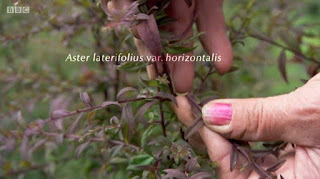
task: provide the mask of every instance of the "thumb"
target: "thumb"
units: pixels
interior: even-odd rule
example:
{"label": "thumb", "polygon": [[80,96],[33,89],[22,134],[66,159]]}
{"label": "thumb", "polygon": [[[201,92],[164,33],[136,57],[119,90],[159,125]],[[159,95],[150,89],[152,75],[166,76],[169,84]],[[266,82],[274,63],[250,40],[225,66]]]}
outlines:
{"label": "thumb", "polygon": [[320,96],[318,92],[320,86],[316,87],[310,83],[305,86],[289,94],[265,98],[233,99],[214,100],[208,103],[202,108],[202,113],[204,121],[208,128],[223,135],[228,138],[239,139],[249,141],[262,141],[281,140],[301,145],[312,146],[319,143],[320,111],[318,105],[320,102]]}

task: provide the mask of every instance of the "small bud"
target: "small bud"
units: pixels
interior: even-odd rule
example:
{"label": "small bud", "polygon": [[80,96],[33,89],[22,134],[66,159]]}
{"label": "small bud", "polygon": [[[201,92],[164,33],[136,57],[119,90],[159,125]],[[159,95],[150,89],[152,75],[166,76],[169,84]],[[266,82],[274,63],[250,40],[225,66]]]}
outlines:
{"label": "small bud", "polygon": [[54,119],[58,119],[63,117],[69,114],[69,111],[63,110],[55,110],[57,111],[53,111],[51,115],[52,118]]}
{"label": "small bud", "polygon": [[81,101],[89,106],[92,106],[90,98],[87,92],[82,92],[81,94],[80,92],[80,97]]}

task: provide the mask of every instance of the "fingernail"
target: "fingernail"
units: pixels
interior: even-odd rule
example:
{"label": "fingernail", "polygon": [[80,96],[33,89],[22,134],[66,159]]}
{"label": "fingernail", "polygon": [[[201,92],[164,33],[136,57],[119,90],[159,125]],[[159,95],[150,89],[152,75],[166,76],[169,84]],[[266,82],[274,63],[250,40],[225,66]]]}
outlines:
{"label": "fingernail", "polygon": [[209,124],[221,126],[219,125],[226,125],[230,123],[232,116],[232,108],[231,104],[223,103],[214,103],[210,104],[205,105],[202,110],[202,114],[205,121],[206,120]]}

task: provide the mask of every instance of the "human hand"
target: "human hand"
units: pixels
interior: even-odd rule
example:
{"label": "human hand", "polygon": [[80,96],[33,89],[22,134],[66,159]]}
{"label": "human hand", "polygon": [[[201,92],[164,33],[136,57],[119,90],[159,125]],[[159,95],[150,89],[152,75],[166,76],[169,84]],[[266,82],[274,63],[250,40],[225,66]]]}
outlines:
{"label": "human hand", "polygon": [[[226,72],[231,68],[233,56],[230,42],[226,34],[226,29],[223,12],[222,10],[223,0],[209,0],[193,1],[193,4],[190,8],[185,2],[185,0],[173,0],[166,9],[166,12],[169,17],[177,20],[160,28],[161,30],[173,33],[173,34],[178,35],[183,34],[192,21],[194,15],[195,7],[197,7],[197,14],[196,23],[199,32],[204,32],[204,34],[200,36],[200,40],[204,48],[210,56],[213,53],[220,55],[222,60],[214,62],[216,68],[219,73],[222,74]],[[194,62],[184,62],[180,61],[178,62],[167,62],[170,70],[175,87],[176,92],[183,93],[190,91],[193,85],[194,73]],[[129,6],[132,0],[113,0],[108,3],[108,9],[121,9]],[[140,53],[145,47],[140,39],[135,39],[136,45]],[[186,39],[193,35],[193,29],[189,28],[184,38]],[[150,0],[149,1],[154,4],[162,0]],[[193,53],[191,52],[185,55],[193,55]],[[191,43],[188,45],[192,45],[192,41]]]}
{"label": "human hand", "polygon": [[[199,132],[207,148],[210,159],[218,162],[219,166],[218,172],[219,178],[259,178],[258,174],[249,168],[242,172],[239,170],[234,170],[230,173],[230,155],[232,146],[226,138],[233,139],[242,136],[240,140],[249,141],[266,141],[281,140],[295,144],[295,148],[288,146],[285,150],[281,152],[279,158],[286,159],[285,163],[276,173],[279,178],[280,174],[285,178],[320,178],[320,92],[320,72],[302,87],[288,94],[273,97],[263,98],[237,99],[224,99],[214,100],[206,104],[202,109],[203,118],[206,125]],[[178,105],[175,109],[177,116],[184,124],[188,125],[192,124],[194,118],[191,112],[191,107],[185,97],[177,97]],[[266,167],[270,167],[270,163],[274,163],[276,158],[272,156],[268,156],[262,165]]]}

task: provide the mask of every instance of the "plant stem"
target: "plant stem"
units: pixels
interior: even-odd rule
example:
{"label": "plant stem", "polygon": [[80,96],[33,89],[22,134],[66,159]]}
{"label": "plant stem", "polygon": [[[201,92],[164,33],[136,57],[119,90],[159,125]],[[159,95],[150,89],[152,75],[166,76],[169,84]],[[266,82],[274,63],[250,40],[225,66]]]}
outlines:
{"label": "plant stem", "polygon": [[189,93],[187,96],[186,96],[189,101],[201,112],[202,110],[200,105],[196,103],[196,102],[192,96],[191,97]]}
{"label": "plant stem", "polygon": [[176,96],[174,91],[173,82],[172,82],[170,70],[168,64],[166,63],[165,56],[166,55],[162,54],[163,64],[164,71],[167,76],[167,78],[169,82],[168,86],[169,84],[170,93],[175,96]]}
{"label": "plant stem", "polygon": [[201,83],[197,89],[195,90],[194,94],[197,94],[199,91],[200,93],[200,91],[203,87],[207,78],[212,74],[213,67],[212,65],[203,79],[201,79]]}
{"label": "plant stem", "polygon": [[50,164],[41,164],[39,165],[34,165],[24,169],[16,170],[10,170],[7,174],[6,172],[6,176],[0,176],[0,178],[6,178],[8,176],[23,174],[29,172],[33,170],[37,170],[42,169],[48,166]]}
{"label": "plant stem", "polygon": [[130,102],[143,100],[148,98],[138,97],[140,98],[135,98],[131,99],[118,101],[118,103],[125,103]]}
{"label": "plant stem", "polygon": [[304,55],[300,52],[283,45],[278,43],[271,39],[263,36],[259,34],[255,33],[251,33],[253,34],[248,34],[248,36],[254,38],[268,43],[274,45],[283,49],[289,51],[293,53],[298,57],[314,62],[318,64],[320,64],[320,61],[317,61],[316,59],[309,57],[308,57]]}
{"label": "plant stem", "polygon": [[162,105],[162,101],[160,99],[159,106],[161,120],[160,123],[161,121],[162,132],[164,137],[167,137],[166,131],[166,127],[164,119],[164,114]]}

